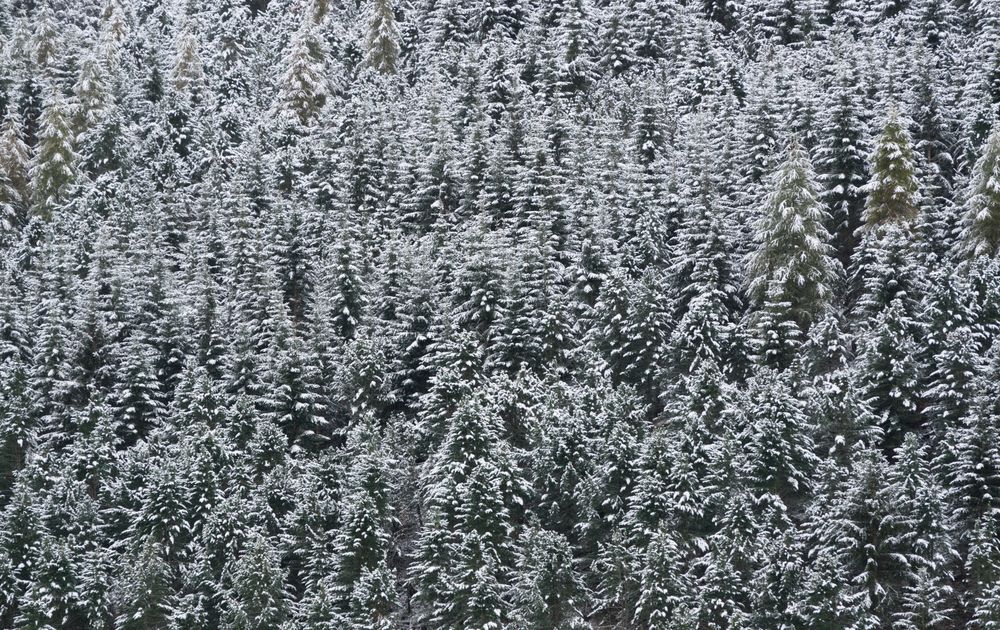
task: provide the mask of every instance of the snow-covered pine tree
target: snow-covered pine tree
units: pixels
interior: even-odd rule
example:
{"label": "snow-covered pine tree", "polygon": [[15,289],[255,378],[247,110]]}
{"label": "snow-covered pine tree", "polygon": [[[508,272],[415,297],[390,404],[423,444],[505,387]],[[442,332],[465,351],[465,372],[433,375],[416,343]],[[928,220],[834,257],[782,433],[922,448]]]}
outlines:
{"label": "snow-covered pine tree", "polygon": [[356,455],[349,468],[340,511],[342,524],[335,541],[335,555],[339,562],[336,574],[336,582],[350,617],[358,627],[375,627],[388,621],[395,599],[392,585],[383,585],[375,578],[388,572],[387,560],[391,550],[391,530],[394,520],[390,498],[393,482],[392,457],[381,441],[373,422],[360,422],[352,432],[347,445]]}
{"label": "snow-covered pine tree", "polygon": [[958,143],[954,133],[955,124],[940,103],[941,82],[931,66],[925,66],[920,69],[920,82],[916,88],[918,103],[913,112],[914,149],[919,161],[923,190],[921,194],[921,227],[925,238],[924,249],[933,256],[947,256],[954,248],[959,220],[954,203],[953,189],[957,163],[953,152]]}
{"label": "snow-covered pine tree", "polygon": [[66,201],[70,187],[76,175],[76,155],[73,145],[74,137],[70,126],[69,109],[64,100],[52,98],[45,106],[41,117],[38,143],[32,163],[31,170],[33,195],[32,212],[45,220],[51,219],[53,210]]}
{"label": "snow-covered pine tree", "polygon": [[892,109],[873,153],[870,167],[871,179],[864,189],[868,193],[859,255],[854,263],[858,296],[856,305],[859,315],[873,317],[898,299],[906,317],[916,319],[916,304],[922,291],[923,274],[917,254],[917,223],[920,210],[918,193],[919,187],[910,136],[897,111]]}
{"label": "snow-covered pine tree", "polygon": [[400,34],[396,19],[395,7],[393,0],[374,0],[369,20],[366,41],[367,52],[366,63],[377,72],[384,74],[394,74],[397,70],[400,54]]}
{"label": "snow-covered pine tree", "polygon": [[965,201],[966,207],[962,237],[962,247],[967,256],[994,255],[1000,245],[1000,125],[995,125],[994,130],[990,135],[981,156],[975,165]]}
{"label": "snow-covered pine tree", "polygon": [[827,215],[818,200],[814,174],[807,155],[794,140],[789,146],[784,164],[774,178],[773,188],[755,228],[756,247],[747,260],[747,289],[749,297],[759,310],[750,318],[758,354],[763,362],[785,368],[793,356],[786,350],[772,349],[772,335],[786,339],[791,351],[798,343],[794,338],[805,333],[810,325],[829,307],[838,273],[825,225]]}
{"label": "snow-covered pine tree", "polygon": [[324,43],[311,19],[306,19],[291,41],[282,63],[285,70],[281,82],[282,89],[280,96],[281,106],[294,114],[302,125],[306,126],[313,122],[323,108],[329,94],[328,81],[326,69],[326,52]]}
{"label": "snow-covered pine tree", "polygon": [[835,514],[831,518],[832,527],[840,529],[836,545],[850,581],[850,598],[856,602],[862,623],[871,627],[890,622],[889,617],[898,604],[902,587],[913,579],[916,570],[914,554],[906,548],[903,537],[912,531],[900,512],[900,498],[896,495],[897,490],[890,482],[885,458],[873,449],[859,454],[854,466],[852,482],[845,487]]}
{"label": "snow-covered pine tree", "polygon": [[997,367],[997,354],[994,349],[990,354],[988,368],[980,370],[973,383],[973,396],[968,412],[960,424],[952,425],[944,439],[948,447],[939,454],[939,467],[944,467],[947,489],[950,494],[955,516],[963,526],[959,531],[964,537],[970,533],[978,519],[995,511],[1000,481],[1000,450],[994,437],[1000,430],[998,409],[996,404],[989,394],[989,375],[994,374]]}
{"label": "snow-covered pine tree", "polygon": [[748,381],[747,390],[740,400],[738,413],[742,414],[740,441],[745,445],[745,462],[740,474],[753,494],[756,509],[763,513],[773,509],[783,512],[808,492],[808,483],[816,461],[813,444],[801,405],[793,393],[792,377],[785,373],[762,368]]}
{"label": "snow-covered pine tree", "polygon": [[858,240],[857,230],[862,226],[865,203],[863,188],[867,180],[866,156],[867,152],[864,142],[865,130],[857,102],[852,98],[852,94],[857,88],[857,81],[852,72],[845,71],[832,86],[826,98],[822,127],[818,135],[820,142],[816,152],[818,177],[823,187],[822,197],[828,208],[830,219],[828,228],[833,238],[832,245],[844,269],[848,269]]}
{"label": "snow-covered pine tree", "polygon": [[919,210],[918,199],[919,188],[912,141],[906,124],[896,108],[891,108],[871,157],[870,180],[864,189],[868,194],[865,210],[865,232],[873,231],[879,227],[894,224],[910,224],[917,218]]}
{"label": "snow-covered pine tree", "polygon": [[652,630],[664,630],[675,627],[683,627],[690,613],[686,609],[685,595],[690,587],[687,582],[682,560],[683,556],[677,542],[668,530],[661,528],[653,533],[637,574],[639,594],[630,622]]}
{"label": "snow-covered pine tree", "polygon": [[512,602],[519,626],[534,628],[556,628],[571,630],[586,627],[584,612],[586,608],[586,589],[574,566],[571,546],[565,538],[559,534],[542,528],[535,522],[524,534],[523,551],[519,554],[516,577],[513,582]]}
{"label": "snow-covered pine tree", "polygon": [[3,189],[4,203],[9,204],[10,208],[22,221],[26,219],[27,210],[31,200],[30,187],[31,181],[30,174],[30,150],[23,137],[23,126],[16,110],[12,109],[5,117],[0,135],[0,168],[3,172],[3,179],[6,185]]}
{"label": "snow-covered pine tree", "polygon": [[286,619],[288,606],[287,597],[283,590],[283,573],[277,552],[267,538],[259,532],[254,532],[248,538],[246,546],[238,558],[234,558],[228,567],[229,583],[223,594],[226,605],[225,624],[233,628],[251,628],[278,627]]}

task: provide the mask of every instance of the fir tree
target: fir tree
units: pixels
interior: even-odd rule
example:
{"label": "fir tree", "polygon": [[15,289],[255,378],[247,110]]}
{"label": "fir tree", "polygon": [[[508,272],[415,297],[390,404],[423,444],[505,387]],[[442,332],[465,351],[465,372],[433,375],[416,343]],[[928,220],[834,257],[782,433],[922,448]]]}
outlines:
{"label": "fir tree", "polygon": [[285,71],[282,82],[281,100],[285,108],[296,116],[302,125],[308,125],[313,121],[325,104],[329,91],[326,84],[325,69],[325,50],[312,22],[306,20],[289,45],[289,49],[283,61]]}
{"label": "fir tree", "polygon": [[366,44],[368,49],[366,62],[370,67],[383,74],[392,74],[396,72],[400,54],[399,43],[400,35],[396,20],[394,6],[392,0],[375,0],[369,24]]}
{"label": "fir tree", "polygon": [[748,273],[752,278],[748,289],[752,299],[761,305],[772,281],[779,283],[790,306],[788,316],[802,326],[810,324],[829,303],[836,272],[830,257],[829,236],[824,227],[825,214],[817,202],[814,178],[806,154],[794,141],[789,149],[786,162],[776,180],[774,189],[757,229],[758,248],[748,262]]}
{"label": "fir tree", "polygon": [[892,627],[904,630],[931,630],[947,628],[953,623],[954,610],[950,606],[953,596],[952,590],[945,581],[923,568],[918,574],[912,586],[908,587],[905,593],[901,611],[897,613]]}
{"label": "fir tree", "polygon": [[128,571],[120,586],[121,591],[117,595],[119,607],[122,612],[117,620],[120,627],[127,628],[139,628],[163,624],[166,618],[171,577],[170,568],[162,556],[162,550],[153,540],[147,540],[127,565]]}
{"label": "fir tree", "polygon": [[33,212],[47,221],[51,218],[53,210],[66,200],[75,176],[76,156],[73,146],[73,136],[65,103],[58,100],[48,102],[41,117],[38,145],[31,169],[31,175],[33,182]]}
{"label": "fir tree", "polygon": [[956,517],[969,528],[981,517],[995,510],[995,503],[1000,496],[995,488],[1000,481],[1000,452],[993,437],[998,430],[995,403],[988,397],[985,378],[981,377],[974,382],[975,393],[968,413],[962,423],[951,427],[947,440],[953,461],[948,462],[947,479],[948,487],[953,494],[953,503]]}
{"label": "fir tree", "polygon": [[[766,357],[772,352],[779,353],[768,360],[782,366],[788,363],[787,350],[763,350],[773,343],[767,340],[772,335],[787,338],[803,334],[830,304],[837,273],[824,223],[826,216],[816,197],[815,179],[807,156],[794,141],[789,148],[787,160],[776,178],[774,188],[756,228],[757,247],[747,261],[748,294],[760,309],[751,325],[758,330],[757,337],[762,345],[758,353]],[[797,343],[791,339],[783,343]]]}
{"label": "fir tree", "polygon": [[647,549],[643,564],[638,577],[640,593],[632,622],[651,629],[662,629],[683,626],[684,612],[684,594],[687,590],[679,547],[667,531],[659,530],[653,536]]}
{"label": "fir tree", "polygon": [[916,219],[919,211],[918,200],[918,185],[911,139],[906,126],[894,108],[889,114],[871,158],[871,181],[864,187],[868,195],[864,217],[866,231],[892,224],[910,224]]}
{"label": "fir tree", "polygon": [[842,516],[839,545],[854,594],[865,623],[890,623],[887,618],[896,607],[902,586],[912,577],[915,570],[914,555],[907,552],[901,537],[907,533],[907,524],[900,518],[895,490],[888,482],[885,459],[872,450],[861,454],[855,466],[855,482],[846,488],[841,504]]}
{"label": "fir tree", "polygon": [[792,394],[788,376],[769,370],[762,370],[749,381],[744,410],[748,421],[741,439],[746,446],[746,468],[743,472],[748,483],[757,493],[757,501],[766,508],[771,503],[781,508],[805,492],[815,460],[813,447],[799,403]]}
{"label": "fir tree", "polygon": [[362,628],[388,621],[395,597],[392,584],[383,584],[388,569],[387,560],[390,550],[390,528],[392,524],[390,497],[392,474],[385,465],[391,462],[388,453],[375,442],[378,438],[371,425],[359,424],[349,441],[349,447],[357,454],[348,473],[347,486],[343,499],[342,526],[335,542],[339,564],[337,571],[337,582],[346,599],[351,618]]}
{"label": "fir tree", "polygon": [[259,533],[250,536],[246,548],[241,556],[233,561],[231,568],[231,584],[224,594],[228,610],[225,620],[227,627],[243,630],[277,626],[283,622],[287,613],[286,597],[282,590],[282,573],[277,555],[266,539]]}
{"label": "fir tree", "polygon": [[1000,126],[990,136],[985,148],[974,168],[974,173],[967,199],[967,210],[963,235],[963,247],[968,256],[994,255],[1000,242],[1000,234],[997,227],[997,219],[1000,215]]}
{"label": "fir tree", "polygon": [[31,200],[30,187],[30,169],[29,148],[24,140],[22,123],[16,112],[10,111],[5,118],[0,137],[0,178],[4,185],[0,190],[3,202],[9,208],[7,216],[17,217],[19,221],[24,221]]}
{"label": "fir tree", "polygon": [[904,432],[920,425],[919,411],[923,405],[920,386],[922,375],[922,367],[914,356],[916,343],[901,301],[895,298],[890,305],[875,321],[873,328],[877,333],[870,337],[861,358],[863,367],[862,379],[875,413],[881,416],[880,421],[885,432],[884,439],[888,445],[895,446],[901,438]]}
{"label": "fir tree", "polygon": [[585,590],[581,580],[573,568],[571,548],[565,538],[555,533],[544,530],[536,525],[524,534],[524,550],[518,562],[517,575],[514,581],[512,601],[518,616],[517,624],[527,628],[547,628],[571,630],[585,626],[583,615],[585,599]]}
{"label": "fir tree", "polygon": [[817,150],[817,170],[824,189],[822,196],[828,207],[830,219],[829,230],[833,237],[833,246],[838,258],[845,269],[849,268],[852,256],[857,245],[857,231],[862,225],[865,204],[864,185],[867,180],[866,151],[863,142],[864,128],[856,104],[850,95],[856,83],[845,76],[832,92],[826,115],[825,128],[820,135],[820,144]]}

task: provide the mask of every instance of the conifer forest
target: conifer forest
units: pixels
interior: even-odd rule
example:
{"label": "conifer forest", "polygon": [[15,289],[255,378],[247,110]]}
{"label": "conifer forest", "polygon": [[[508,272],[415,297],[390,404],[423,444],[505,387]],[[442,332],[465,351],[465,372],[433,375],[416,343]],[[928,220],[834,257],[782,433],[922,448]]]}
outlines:
{"label": "conifer forest", "polygon": [[1000,0],[0,0],[0,630],[999,630],[1000,621]]}

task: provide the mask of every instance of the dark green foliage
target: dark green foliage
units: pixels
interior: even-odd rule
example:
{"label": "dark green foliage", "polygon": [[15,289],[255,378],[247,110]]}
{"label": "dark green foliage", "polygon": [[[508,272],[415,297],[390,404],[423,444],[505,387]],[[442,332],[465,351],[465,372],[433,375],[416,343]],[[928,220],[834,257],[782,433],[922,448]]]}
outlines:
{"label": "dark green foliage", "polygon": [[986,0],[375,0],[0,1],[0,532],[0,629],[519,630],[928,629],[1000,627],[1000,292],[997,109],[1000,99],[1000,24],[994,3]]}

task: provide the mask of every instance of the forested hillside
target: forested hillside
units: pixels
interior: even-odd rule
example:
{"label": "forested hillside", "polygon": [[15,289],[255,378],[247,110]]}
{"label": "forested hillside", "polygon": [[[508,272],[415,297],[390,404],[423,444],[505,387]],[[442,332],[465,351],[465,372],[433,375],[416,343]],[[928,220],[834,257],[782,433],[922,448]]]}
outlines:
{"label": "forested hillside", "polygon": [[995,0],[0,0],[0,629],[611,630],[1000,628],[1000,205],[1000,3]]}

